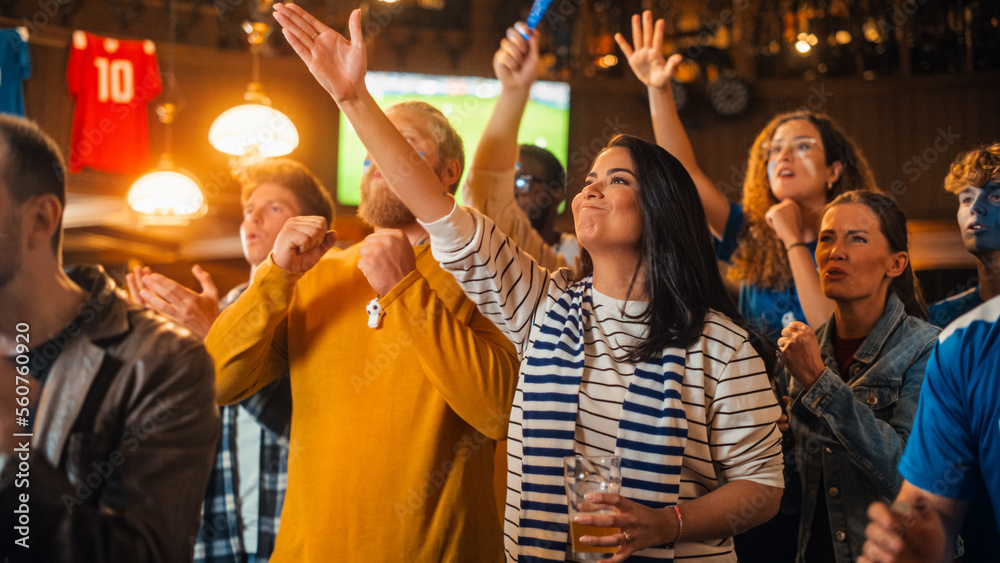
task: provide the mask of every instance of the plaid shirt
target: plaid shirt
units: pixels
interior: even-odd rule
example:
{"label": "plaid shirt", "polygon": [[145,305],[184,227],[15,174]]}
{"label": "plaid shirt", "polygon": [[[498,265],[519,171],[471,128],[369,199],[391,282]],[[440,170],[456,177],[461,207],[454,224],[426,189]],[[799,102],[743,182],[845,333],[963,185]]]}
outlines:
{"label": "plaid shirt", "polygon": [[[221,407],[222,431],[215,462],[208,484],[202,514],[202,525],[194,547],[194,562],[210,562],[243,563],[245,559],[241,529],[236,446],[236,417],[238,408],[245,408],[261,425],[258,539],[256,562],[266,563],[273,552],[287,484],[287,464],[291,414],[291,397],[290,380],[287,373],[283,377],[265,387],[239,404]],[[245,289],[245,285],[233,290],[223,301],[226,306],[230,303]]]}

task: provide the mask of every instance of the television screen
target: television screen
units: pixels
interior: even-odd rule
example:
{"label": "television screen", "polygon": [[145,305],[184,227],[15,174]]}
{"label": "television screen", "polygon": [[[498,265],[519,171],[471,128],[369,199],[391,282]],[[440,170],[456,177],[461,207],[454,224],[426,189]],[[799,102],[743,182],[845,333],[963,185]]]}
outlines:
{"label": "television screen", "polygon": [[[416,100],[427,102],[441,110],[449,119],[463,139],[468,167],[501,88],[498,80],[473,77],[446,76],[381,72],[369,72],[366,77],[367,86],[375,99],[383,109],[399,101]],[[544,147],[553,153],[565,167],[568,156],[569,86],[565,83],[538,81],[533,85],[528,103],[520,126],[518,140],[519,144],[532,144]],[[360,200],[360,184],[366,151],[347,120],[341,117],[338,143],[337,202],[342,205],[357,206]]]}

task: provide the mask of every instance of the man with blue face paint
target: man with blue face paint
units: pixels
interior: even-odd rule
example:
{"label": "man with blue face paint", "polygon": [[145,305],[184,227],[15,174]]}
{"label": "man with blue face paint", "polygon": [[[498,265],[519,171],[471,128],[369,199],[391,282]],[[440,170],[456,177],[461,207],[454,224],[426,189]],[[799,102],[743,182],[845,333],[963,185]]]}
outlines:
{"label": "man with blue face paint", "polygon": [[1000,293],[1000,142],[961,154],[951,165],[949,174],[945,180],[945,189],[959,197],[957,217],[965,248],[978,259],[978,279],[976,284],[968,290],[931,305],[929,310],[930,322],[938,326],[943,327],[972,309]]}
{"label": "man with blue face paint", "polygon": [[[929,309],[929,322],[943,328],[981,304],[1000,294],[1000,142],[961,154],[952,164],[945,180],[945,189],[959,197],[957,220],[966,249],[978,259],[978,274],[976,283],[970,289],[931,305]],[[965,542],[965,561],[990,561],[1000,549],[1000,533],[994,525],[994,510],[987,495],[981,489],[972,498],[968,511],[973,517],[966,518],[960,533]]]}

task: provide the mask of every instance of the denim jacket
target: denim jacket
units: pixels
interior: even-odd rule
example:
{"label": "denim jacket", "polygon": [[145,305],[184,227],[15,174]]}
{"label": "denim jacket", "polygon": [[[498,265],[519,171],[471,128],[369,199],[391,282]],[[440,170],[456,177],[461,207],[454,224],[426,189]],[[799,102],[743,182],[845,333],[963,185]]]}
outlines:
{"label": "denim jacket", "polygon": [[[789,425],[796,438],[795,456],[802,483],[802,502],[797,562],[804,562],[819,492],[825,495],[837,562],[855,561],[861,554],[867,520],[866,509],[875,500],[891,503],[903,482],[897,468],[913,423],[926,364],[940,329],[905,313],[903,302],[890,291],[882,315],[857,352],[845,381],[840,376],[834,356],[835,321],[833,317],[816,331],[825,370],[811,388],[806,390],[786,372],[777,381],[778,391],[793,398],[789,408]],[[819,491],[821,480],[824,490]]]}

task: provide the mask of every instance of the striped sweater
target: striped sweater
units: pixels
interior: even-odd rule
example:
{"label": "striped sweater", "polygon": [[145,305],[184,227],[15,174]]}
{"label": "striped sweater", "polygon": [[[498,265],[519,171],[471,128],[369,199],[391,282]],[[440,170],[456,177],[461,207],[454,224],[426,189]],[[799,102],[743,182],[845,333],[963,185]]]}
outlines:
{"label": "striped sweater", "polygon": [[[646,304],[616,300],[594,290],[588,278],[574,283],[570,270],[546,271],[476,210],[456,207],[450,215],[426,226],[435,258],[455,276],[465,292],[514,344],[522,364],[508,433],[508,491],[504,533],[507,561],[564,561],[568,524],[561,472],[562,455],[615,453],[624,456],[622,495],[649,506],[660,507],[697,498],[731,480],[744,479],[776,487],[783,487],[780,437],[775,422],[780,413],[762,363],[742,330],[721,314],[711,313],[705,319],[702,337],[687,349],[666,349],[661,359],[636,365],[618,361],[624,348],[646,334],[647,326],[633,318]],[[662,546],[637,552],[629,561],[736,561],[731,538],[678,544],[675,551]]]}

